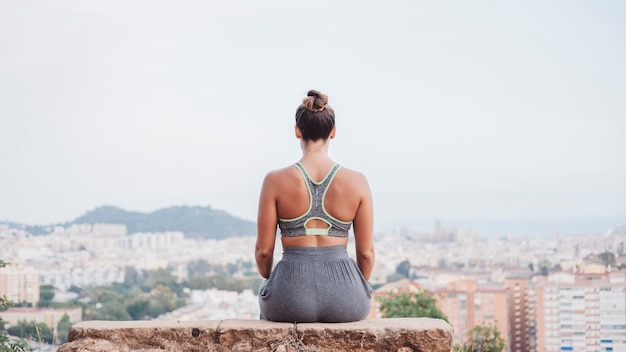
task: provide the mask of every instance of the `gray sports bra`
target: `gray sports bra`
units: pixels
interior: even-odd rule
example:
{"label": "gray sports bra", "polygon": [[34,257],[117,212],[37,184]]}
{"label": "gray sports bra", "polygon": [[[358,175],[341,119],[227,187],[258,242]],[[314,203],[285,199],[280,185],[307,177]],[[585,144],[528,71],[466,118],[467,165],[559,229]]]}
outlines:
{"label": "gray sports bra", "polygon": [[[299,163],[293,164],[302,174],[308,189],[310,202],[308,211],[302,215],[295,218],[289,219],[278,218],[278,223],[282,236],[291,237],[306,235],[316,235],[340,237],[347,237],[353,221],[346,222],[336,219],[326,212],[324,205],[324,199],[327,191],[334,177],[341,166],[336,163],[320,183],[313,181],[303,165]],[[307,223],[312,219],[320,220],[328,224],[328,228],[308,228]]]}

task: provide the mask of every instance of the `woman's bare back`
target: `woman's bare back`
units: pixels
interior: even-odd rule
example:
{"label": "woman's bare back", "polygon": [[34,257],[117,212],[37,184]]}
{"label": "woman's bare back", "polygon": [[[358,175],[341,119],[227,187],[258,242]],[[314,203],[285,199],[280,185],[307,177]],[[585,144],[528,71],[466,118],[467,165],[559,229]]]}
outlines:
{"label": "woman's bare back", "polygon": [[[352,170],[342,167],[338,171],[328,189],[324,199],[324,207],[329,215],[341,221],[350,222],[356,218],[363,196],[369,194],[366,181],[363,175]],[[279,218],[288,219],[296,218],[306,213],[310,204],[310,195],[303,176],[294,165],[283,169],[275,171],[274,179],[276,183],[276,200],[277,214]],[[346,244],[348,239],[329,236],[298,236],[296,237],[282,237],[282,246],[326,246]],[[313,181],[319,182],[324,179],[332,167],[332,163],[325,169],[321,167],[315,168],[310,165],[308,169],[303,162],[306,171]],[[330,225],[322,221],[313,219],[306,226],[313,228],[326,228]]]}

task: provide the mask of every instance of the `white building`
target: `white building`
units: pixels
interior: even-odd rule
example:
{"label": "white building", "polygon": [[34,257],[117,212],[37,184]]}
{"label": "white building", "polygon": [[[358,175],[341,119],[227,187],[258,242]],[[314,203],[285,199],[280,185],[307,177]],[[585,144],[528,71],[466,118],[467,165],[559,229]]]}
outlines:
{"label": "white building", "polygon": [[69,269],[59,269],[41,270],[40,284],[45,285],[50,285],[62,290],[67,290],[73,286],[84,288],[92,286],[107,286],[113,283],[124,283],[125,273],[123,266],[111,265],[106,266],[88,267],[77,267]]}
{"label": "white building", "polygon": [[184,234],[181,232],[164,232],[162,233],[137,233],[127,236],[118,236],[116,245],[122,249],[130,249],[134,250],[139,249],[153,250],[166,249],[179,246],[184,242]]}
{"label": "white building", "polygon": [[626,352],[626,271],[616,271],[601,273],[559,273],[537,282],[536,288],[537,300],[537,345],[539,351],[583,351],[587,352],[602,351]]}
{"label": "white building", "polygon": [[39,272],[33,268],[10,265],[0,270],[0,297],[5,296],[8,300],[16,303],[25,301],[33,304],[34,306],[39,300],[40,291],[39,280]]}

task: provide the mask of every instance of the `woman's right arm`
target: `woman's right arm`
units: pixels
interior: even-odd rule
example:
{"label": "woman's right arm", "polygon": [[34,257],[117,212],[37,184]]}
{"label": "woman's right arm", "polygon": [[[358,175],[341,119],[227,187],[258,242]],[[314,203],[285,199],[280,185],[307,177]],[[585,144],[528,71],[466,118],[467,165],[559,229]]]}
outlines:
{"label": "woman's right arm", "polygon": [[375,254],[373,242],[373,202],[370,189],[366,177],[360,174],[360,178],[358,185],[361,192],[361,200],[354,220],[353,221],[357,261],[358,266],[365,279],[369,280],[374,266],[375,258]]}
{"label": "woman's right arm", "polygon": [[255,257],[259,273],[264,278],[269,278],[272,269],[274,249],[276,238],[277,215],[276,204],[276,174],[269,173],[264,180],[260,195],[257,220],[257,238],[255,252]]}

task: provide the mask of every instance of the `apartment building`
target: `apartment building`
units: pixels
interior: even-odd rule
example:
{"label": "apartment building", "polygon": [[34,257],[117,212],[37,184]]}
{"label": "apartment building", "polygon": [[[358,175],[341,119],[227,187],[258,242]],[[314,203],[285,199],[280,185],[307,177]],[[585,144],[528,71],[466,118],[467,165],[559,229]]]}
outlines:
{"label": "apartment building", "polygon": [[39,301],[40,291],[40,272],[32,268],[13,265],[9,265],[0,270],[0,297],[5,295],[8,300],[16,303],[25,301],[34,305]]}
{"label": "apartment building", "polygon": [[507,288],[502,286],[484,285],[479,285],[474,279],[461,279],[449,282],[445,288],[435,289],[432,291],[437,300],[439,307],[448,318],[449,322],[454,327],[454,336],[455,342],[460,342],[465,340],[468,332],[478,325],[492,325],[496,327],[504,337],[509,335],[508,302]]}
{"label": "apartment building", "polygon": [[581,351],[590,352],[599,351],[626,352],[626,271],[618,271],[598,273],[560,273],[540,278],[535,285],[537,300],[537,351]]}
{"label": "apartment building", "polygon": [[116,245],[118,248],[136,250],[151,250],[166,249],[177,246],[183,245],[184,241],[184,234],[181,232],[164,232],[160,233],[135,233],[131,235],[118,237]]}
{"label": "apartment building", "polygon": [[115,283],[123,283],[125,276],[124,268],[119,265],[108,264],[97,262],[97,265],[83,267],[54,269],[55,268],[41,270],[39,281],[42,285],[50,285],[62,290],[68,290],[73,286],[84,288],[92,286],[106,286]]}
{"label": "apartment building", "polygon": [[508,303],[510,332],[508,340],[511,352],[536,352],[536,328],[535,323],[536,319],[535,300],[534,286],[532,284],[530,275],[525,277],[512,277],[506,278],[505,283],[509,293],[509,299]]}

